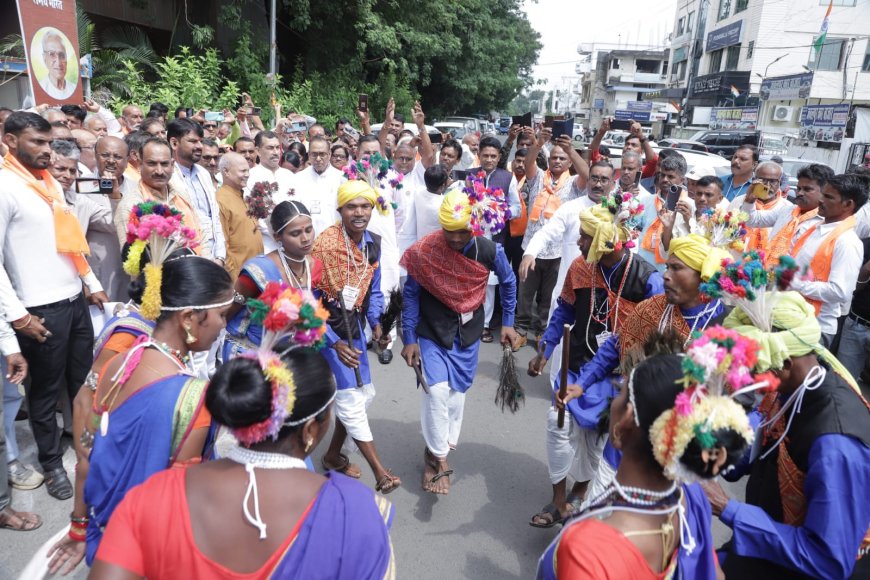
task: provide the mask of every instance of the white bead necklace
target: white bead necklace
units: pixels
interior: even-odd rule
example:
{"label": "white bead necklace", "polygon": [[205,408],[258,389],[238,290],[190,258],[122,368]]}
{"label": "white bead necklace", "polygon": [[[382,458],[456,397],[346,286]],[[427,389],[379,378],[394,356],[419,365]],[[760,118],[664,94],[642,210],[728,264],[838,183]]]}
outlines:
{"label": "white bead necklace", "polygon": [[[311,275],[308,261],[305,257],[301,260],[297,260],[285,254],[283,249],[279,249],[278,254],[288,280],[292,285],[295,281],[296,287],[311,290]],[[303,272],[301,281],[294,273],[287,262],[288,259],[297,263],[303,263]]]}

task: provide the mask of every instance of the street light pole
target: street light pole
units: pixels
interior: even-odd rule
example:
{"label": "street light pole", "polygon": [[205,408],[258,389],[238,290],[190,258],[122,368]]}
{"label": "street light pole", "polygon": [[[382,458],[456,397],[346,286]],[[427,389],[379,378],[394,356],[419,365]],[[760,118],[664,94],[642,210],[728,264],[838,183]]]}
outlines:
{"label": "street light pole", "polygon": [[[768,108],[767,105],[769,98],[763,100],[759,109],[759,122],[756,129],[761,130],[761,123],[765,121],[765,113]],[[763,76],[756,72],[755,75],[761,77],[761,82],[762,86],[766,79],[770,67],[774,64],[789,55],[787,54],[783,54],[769,63],[766,67]],[[761,95],[761,86],[759,89],[759,98]]]}

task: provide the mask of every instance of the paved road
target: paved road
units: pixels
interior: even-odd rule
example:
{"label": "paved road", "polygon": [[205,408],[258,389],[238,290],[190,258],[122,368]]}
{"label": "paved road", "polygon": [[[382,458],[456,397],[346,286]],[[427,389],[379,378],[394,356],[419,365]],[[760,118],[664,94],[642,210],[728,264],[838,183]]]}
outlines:
{"label": "paved road", "polygon": [[[403,487],[388,496],[397,508],[392,537],[398,561],[399,577],[423,580],[446,578],[502,579],[534,577],[537,558],[555,534],[553,530],[538,530],[527,525],[530,516],[549,500],[544,437],[549,395],[544,378],[520,377],[527,392],[526,404],[516,415],[504,414],[493,402],[501,350],[496,344],[482,346],[478,376],[467,397],[464,423],[458,450],[449,457],[455,472],[451,494],[442,498],[423,492],[420,483],[424,445],[419,426],[419,396],[413,385],[413,374],[397,356],[390,366],[381,366],[373,355],[374,381],[378,394],[369,412],[377,446],[385,464],[403,479]],[[34,509],[47,520],[41,529],[28,534],[0,531],[0,579],[15,578],[41,544],[68,522],[72,501],[60,502],[49,497],[43,488],[30,492],[14,492],[13,505],[18,509]],[[17,424],[25,460],[35,464],[35,450],[25,421]],[[528,346],[517,354],[519,366],[524,369],[534,352]],[[362,480],[373,487],[373,477],[366,466]],[[72,472],[73,456],[71,448],[66,454],[66,467]],[[83,565],[73,577],[84,578],[86,573]],[[722,527],[716,529],[719,541],[725,537]],[[315,453],[315,462],[319,463],[319,453]]]}

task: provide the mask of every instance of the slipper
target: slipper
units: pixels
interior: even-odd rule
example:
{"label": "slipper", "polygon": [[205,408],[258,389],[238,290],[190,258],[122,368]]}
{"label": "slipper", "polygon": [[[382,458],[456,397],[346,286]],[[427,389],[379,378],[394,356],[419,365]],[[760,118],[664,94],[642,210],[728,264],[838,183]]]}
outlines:
{"label": "slipper", "polygon": [[483,330],[483,332],[481,336],[481,341],[485,343],[492,343],[494,340],[493,334],[491,332],[489,328]]}
{"label": "slipper", "polygon": [[[15,531],[30,531],[40,528],[43,522],[37,514],[26,512],[18,512],[8,507],[0,511],[0,529],[7,529]],[[16,519],[18,523],[13,523]]]}
{"label": "slipper", "polygon": [[[562,523],[563,518],[557,507],[552,503],[543,507],[541,511],[533,516],[529,523],[530,526],[538,528],[551,528],[557,524]],[[546,523],[536,523],[535,519],[542,520],[547,520]]]}
{"label": "slipper", "polygon": [[401,486],[401,479],[392,474],[391,470],[387,470],[383,478],[376,484],[375,490],[385,495],[388,494]]}
{"label": "slipper", "polygon": [[321,460],[321,464],[324,470],[329,471],[335,471],[354,479],[361,479],[361,472],[359,468],[351,463],[347,455],[340,453],[339,456],[342,461],[341,464],[334,466],[327,463],[324,456]]}

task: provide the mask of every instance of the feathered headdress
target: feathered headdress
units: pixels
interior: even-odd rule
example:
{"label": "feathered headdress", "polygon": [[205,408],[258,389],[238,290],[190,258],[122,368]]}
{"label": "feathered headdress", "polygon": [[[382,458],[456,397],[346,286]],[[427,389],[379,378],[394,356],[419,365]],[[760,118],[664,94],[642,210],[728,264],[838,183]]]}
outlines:
{"label": "feathered headdress", "polygon": [[512,217],[506,195],[502,189],[486,187],[485,183],[486,173],[481,171],[476,174],[467,176],[462,192],[468,197],[468,207],[456,208],[457,211],[470,212],[470,216],[468,220],[468,227],[474,236],[478,236],[487,234],[494,235],[500,232],[505,226],[507,221]]}
{"label": "feathered headdress", "polygon": [[744,212],[734,212],[727,210],[707,208],[703,211],[699,223],[704,231],[704,235],[710,242],[712,246],[720,248],[729,248],[739,252],[743,251],[744,245],[743,240],[747,234],[745,223],[749,216]]}
{"label": "feathered headdress", "polygon": [[181,248],[194,248],[197,244],[195,231],[183,224],[183,213],[165,204],[154,202],[144,202],[132,207],[127,226],[127,241],[130,245],[127,258],[123,265],[124,271],[132,277],[139,276],[141,257],[147,246],[149,250],[150,262],[144,267],[145,284],[140,312],[144,317],[154,320],[159,316],[162,303],[161,295],[162,265],[174,250]]}
{"label": "feathered headdress", "polygon": [[286,341],[290,343],[289,349],[301,347],[321,348],[326,330],[327,312],[319,301],[307,290],[289,287],[281,283],[269,282],[259,298],[247,300],[251,323],[262,324],[264,332],[258,351],[239,355],[258,362],[264,375],[272,387],[272,413],[268,418],[256,424],[233,430],[234,435],[242,444],[251,445],[270,437],[274,440],[293,412],[296,399],[296,387],[292,373],[275,350],[280,343]]}
{"label": "feathered headdress", "polygon": [[[748,447],[754,439],[754,433],[743,407],[733,400],[736,395],[756,389],[774,390],[780,382],[771,372],[756,376],[752,373],[759,345],[735,331],[716,326],[707,330],[689,345],[682,364],[685,390],[676,397],[674,407],[666,411],[655,420],[649,432],[655,458],[665,469],[665,474],[670,478],[691,482],[699,477],[682,464],[681,460],[689,445],[694,441],[702,451],[702,460],[707,464],[724,465],[728,457],[720,457],[718,436],[724,431],[732,431],[738,434]],[[711,476],[718,474],[717,467],[710,470]]]}
{"label": "feathered headdress", "polygon": [[638,237],[643,225],[641,219],[645,206],[639,202],[638,196],[626,191],[616,191],[603,197],[600,204],[613,215],[613,223],[616,229],[622,231],[625,235],[626,241],[618,239],[613,240],[614,250],[619,251],[623,246],[629,248],[635,247],[635,241]]}
{"label": "feathered headdress", "polygon": [[394,200],[394,193],[402,189],[403,175],[394,169],[392,161],[376,152],[344,167],[343,171],[347,179],[365,181],[377,194],[376,209],[383,215],[387,214],[391,205],[395,210],[397,206]]}

